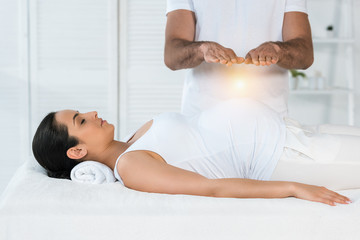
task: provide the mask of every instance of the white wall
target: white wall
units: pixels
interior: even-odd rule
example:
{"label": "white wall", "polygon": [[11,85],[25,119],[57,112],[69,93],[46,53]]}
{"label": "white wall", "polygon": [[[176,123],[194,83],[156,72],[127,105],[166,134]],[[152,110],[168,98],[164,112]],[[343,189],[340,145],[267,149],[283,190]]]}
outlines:
{"label": "white wall", "polygon": [[355,21],[355,34],[356,40],[355,61],[356,70],[355,75],[357,79],[355,83],[356,94],[355,101],[356,102],[355,107],[355,124],[356,126],[360,126],[360,1],[356,0],[355,3],[354,15]]}
{"label": "white wall", "polygon": [[180,111],[180,107],[184,75],[184,71],[173,72],[166,67],[164,63],[163,54],[165,34],[166,16],[166,0],[128,0],[126,1],[120,1],[120,17],[119,21],[120,37],[120,63],[119,67],[120,75],[120,89],[119,93],[120,111],[120,136],[124,137],[137,129],[143,124],[154,116],[161,112]]}
{"label": "white wall", "polygon": [[118,42],[117,33],[117,0],[112,0],[0,0],[0,137],[0,194],[16,169],[25,161],[33,161],[31,147],[32,138],[40,122],[48,112],[66,109],[73,109],[82,112],[96,110],[101,117],[116,125],[118,121],[117,78],[117,46]]}
{"label": "white wall", "polygon": [[26,32],[26,28],[23,27],[26,20],[26,6],[23,5],[24,1],[18,1],[0,0],[0,95],[0,150],[1,154],[0,161],[0,193],[10,179],[14,172],[27,156],[29,149],[29,137],[27,129],[29,125],[28,112],[28,83],[26,62],[27,58]]}
{"label": "white wall", "polygon": [[[347,87],[347,81],[351,75],[351,63],[356,68],[352,70],[355,75],[355,89],[356,93],[355,104],[355,125],[360,126],[359,118],[360,116],[359,107],[356,103],[359,99],[359,84],[356,83],[360,81],[358,64],[351,62],[348,55],[347,48],[351,44],[337,43],[314,43],[314,49],[315,57],[314,64],[304,72],[310,77],[314,76],[315,71],[320,71],[324,77],[329,87],[335,86],[342,87]],[[348,124],[348,95],[344,94],[311,94],[303,95],[291,94],[289,100],[289,112],[290,116],[305,124],[317,124],[321,123],[344,124]],[[309,17],[312,29],[312,34],[314,39],[327,39],[326,28],[329,25],[334,25],[334,38],[345,38],[351,36],[347,36],[347,31],[352,25],[349,19],[348,6],[344,0],[308,0],[308,7]],[[357,13],[359,13],[359,1],[355,0],[354,19],[354,32],[357,48],[355,52],[355,59],[358,59],[360,55],[359,48],[359,18]]]}

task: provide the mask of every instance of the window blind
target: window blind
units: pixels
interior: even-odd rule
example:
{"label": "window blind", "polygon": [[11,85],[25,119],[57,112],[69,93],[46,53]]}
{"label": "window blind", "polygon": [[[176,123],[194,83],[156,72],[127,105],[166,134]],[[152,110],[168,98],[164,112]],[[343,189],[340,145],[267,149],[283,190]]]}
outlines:
{"label": "window blind", "polygon": [[116,125],[117,121],[118,102],[117,95],[117,0],[30,0],[30,45],[31,67],[30,71],[31,113],[31,135],[34,134],[40,121],[48,112],[65,109],[72,109],[85,112],[94,110],[98,111],[99,116]]}
{"label": "window blind", "polygon": [[143,124],[157,114],[170,111],[180,111],[182,90],[184,75],[184,71],[173,72],[166,67],[163,61],[166,18],[166,0],[154,0],[150,1],[142,0],[129,0],[120,2],[120,50],[121,54],[120,61],[120,123],[121,127],[120,134],[123,137],[137,129]]}

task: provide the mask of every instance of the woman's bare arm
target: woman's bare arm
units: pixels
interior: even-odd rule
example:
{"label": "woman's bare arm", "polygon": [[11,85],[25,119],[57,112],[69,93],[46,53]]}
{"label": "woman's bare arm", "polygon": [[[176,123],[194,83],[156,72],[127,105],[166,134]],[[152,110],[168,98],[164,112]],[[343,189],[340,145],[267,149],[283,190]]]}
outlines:
{"label": "woman's bare arm", "polygon": [[245,198],[276,198],[295,197],[307,200],[325,203],[331,205],[336,205],[333,203],[346,203],[349,199],[325,188],[316,186],[284,181],[264,181],[236,178],[214,179],[208,179],[199,174],[172,166],[153,157],[145,152],[137,151],[123,156],[119,162],[117,167],[119,172],[126,187],[136,190],[147,192],[174,194],[183,194],[216,197]]}
{"label": "woman's bare arm", "polygon": [[326,188],[322,187],[294,182],[278,181],[263,181],[247,179],[233,178],[228,178],[226,179],[216,179],[217,188],[215,197],[229,197],[252,198],[276,198],[295,197],[301,199],[324,203],[333,206],[337,203],[348,203],[350,199]]}

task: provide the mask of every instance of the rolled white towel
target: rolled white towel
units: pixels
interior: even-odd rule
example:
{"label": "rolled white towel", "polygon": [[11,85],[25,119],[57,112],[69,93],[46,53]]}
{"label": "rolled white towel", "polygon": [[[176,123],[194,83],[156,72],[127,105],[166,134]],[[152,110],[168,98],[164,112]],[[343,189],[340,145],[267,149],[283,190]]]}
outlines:
{"label": "rolled white towel", "polygon": [[93,161],[84,161],[75,166],[71,171],[71,180],[76,182],[98,184],[115,182],[116,180],[113,171],[107,166],[101,163]]}

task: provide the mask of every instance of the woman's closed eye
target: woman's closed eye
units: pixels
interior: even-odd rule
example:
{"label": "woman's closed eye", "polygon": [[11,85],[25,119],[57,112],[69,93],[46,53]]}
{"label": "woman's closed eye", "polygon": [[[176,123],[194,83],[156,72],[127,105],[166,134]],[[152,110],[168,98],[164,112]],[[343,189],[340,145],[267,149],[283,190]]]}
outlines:
{"label": "woman's closed eye", "polygon": [[80,124],[83,125],[81,124],[85,123],[85,119],[82,119]]}

